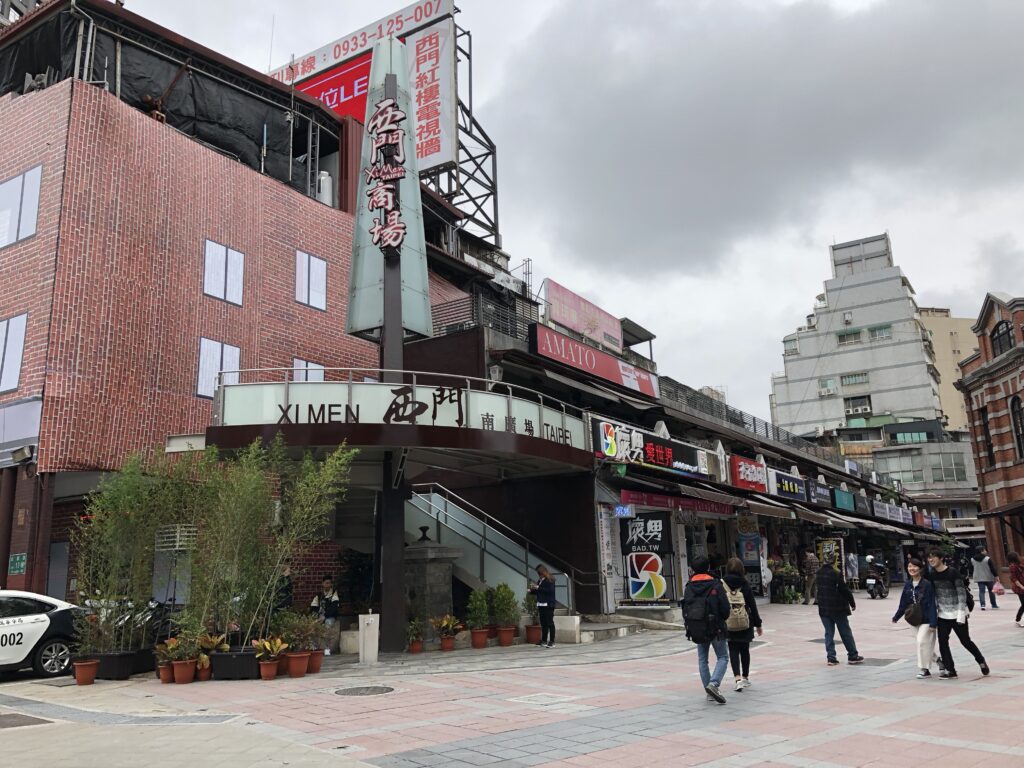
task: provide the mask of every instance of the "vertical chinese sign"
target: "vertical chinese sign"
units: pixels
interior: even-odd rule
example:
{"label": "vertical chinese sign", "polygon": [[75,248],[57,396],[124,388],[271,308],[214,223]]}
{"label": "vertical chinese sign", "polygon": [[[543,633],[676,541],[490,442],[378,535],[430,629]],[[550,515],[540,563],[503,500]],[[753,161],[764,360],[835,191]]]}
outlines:
{"label": "vertical chinese sign", "polygon": [[[384,251],[400,252],[402,328],[406,334],[430,337],[432,330],[417,159],[409,116],[409,91],[405,45],[389,37],[375,45],[369,84],[355,232],[353,239],[353,259],[346,332],[379,341],[384,320]],[[388,75],[396,76],[397,89],[395,97],[385,97],[385,80]]]}

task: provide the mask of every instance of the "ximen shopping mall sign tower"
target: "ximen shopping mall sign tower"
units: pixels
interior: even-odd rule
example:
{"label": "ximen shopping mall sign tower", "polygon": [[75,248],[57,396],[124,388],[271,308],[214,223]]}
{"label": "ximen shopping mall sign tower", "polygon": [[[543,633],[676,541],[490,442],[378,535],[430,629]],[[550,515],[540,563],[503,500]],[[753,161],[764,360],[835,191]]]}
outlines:
{"label": "ximen shopping mall sign tower", "polygon": [[[359,202],[353,246],[353,256],[346,332],[380,343],[382,376],[387,383],[403,384],[403,345],[406,337],[430,336],[432,330],[418,172],[409,115],[409,90],[405,46],[393,37],[377,42],[372,60],[362,153]],[[400,651],[404,645],[404,600],[403,569],[405,488],[402,457],[395,451],[388,451],[383,461],[380,545],[382,594],[381,645],[384,651]]]}

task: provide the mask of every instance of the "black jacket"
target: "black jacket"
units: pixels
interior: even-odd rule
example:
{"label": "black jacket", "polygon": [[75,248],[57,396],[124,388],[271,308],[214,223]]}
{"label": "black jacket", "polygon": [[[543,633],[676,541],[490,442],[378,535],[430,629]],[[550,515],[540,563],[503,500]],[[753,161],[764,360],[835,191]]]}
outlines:
{"label": "black jacket", "polygon": [[754,629],[762,626],[762,621],[759,615],[755,599],[749,583],[745,577],[734,574],[728,572],[723,579],[726,586],[731,589],[741,588],[750,619],[749,626],[746,630],[736,631],[728,631],[728,639],[735,642],[752,641],[754,636]]}
{"label": "black jacket", "polygon": [[819,615],[834,618],[851,615],[851,609],[855,609],[855,600],[847,585],[841,578],[836,569],[828,565],[824,565],[817,571],[817,599],[819,611]]}
{"label": "black jacket", "polygon": [[688,604],[693,601],[707,599],[707,609],[709,617],[709,628],[711,636],[716,637],[725,635],[725,620],[730,610],[722,582],[706,574],[696,574],[686,585],[682,602],[684,618],[684,624]]}
{"label": "black jacket", "polygon": [[554,607],[556,600],[556,586],[554,581],[544,578],[540,578],[537,584],[535,593],[538,606],[545,604],[549,607]]}

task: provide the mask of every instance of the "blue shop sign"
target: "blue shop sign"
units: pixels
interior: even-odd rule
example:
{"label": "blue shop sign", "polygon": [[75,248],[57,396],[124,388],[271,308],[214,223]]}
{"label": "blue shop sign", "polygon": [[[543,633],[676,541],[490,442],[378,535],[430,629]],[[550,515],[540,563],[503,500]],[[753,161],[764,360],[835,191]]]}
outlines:
{"label": "blue shop sign", "polygon": [[826,506],[832,506],[832,500],[831,487],[815,480],[806,480],[807,490],[807,500],[811,503]]}
{"label": "blue shop sign", "polygon": [[773,494],[780,497],[803,502],[806,498],[806,482],[802,478],[773,470],[770,471],[772,482],[770,489]]}

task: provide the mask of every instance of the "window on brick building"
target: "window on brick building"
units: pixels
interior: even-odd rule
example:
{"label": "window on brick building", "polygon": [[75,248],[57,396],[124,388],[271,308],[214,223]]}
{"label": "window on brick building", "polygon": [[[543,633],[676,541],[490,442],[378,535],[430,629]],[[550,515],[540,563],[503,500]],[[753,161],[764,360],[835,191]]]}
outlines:
{"label": "window on brick building", "polygon": [[0,392],[14,391],[18,389],[24,345],[27,314],[23,314],[0,321]]}
{"label": "window on brick building", "polygon": [[296,301],[321,310],[326,310],[326,297],[327,265],[326,261],[301,251],[296,251]]}
{"label": "window on brick building", "polygon": [[1010,407],[1015,444],[1018,456],[1018,460],[1024,461],[1024,407],[1020,396],[1015,396],[1011,401]]}
{"label": "window on brick building", "polygon": [[41,175],[42,166],[37,166],[24,173],[0,183],[0,248],[30,237],[36,233]]}
{"label": "window on brick building", "polygon": [[240,306],[242,302],[244,268],[244,254],[210,240],[205,240],[204,293]]}
{"label": "window on brick building", "polygon": [[991,432],[989,424],[987,407],[978,408],[978,417],[981,423],[983,438],[984,449],[988,460],[988,466],[995,466],[995,455]]}
{"label": "window on brick building", "polygon": [[324,381],[324,366],[313,362],[303,360],[299,358],[293,358],[293,380],[298,382],[303,381],[317,381],[321,382]]}
{"label": "window on brick building", "polygon": [[238,370],[240,366],[240,351],[238,347],[201,337],[200,344],[197,385],[197,396],[213,398],[218,381],[218,374],[222,371],[228,371],[223,380],[225,384],[238,384]]}
{"label": "window on brick building", "polygon": [[1015,345],[1012,325],[1006,321],[1002,321],[995,326],[990,335],[993,353],[993,358],[997,357],[1012,349]]}

